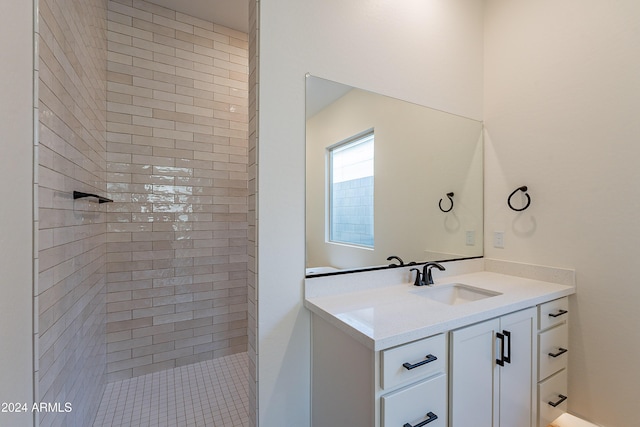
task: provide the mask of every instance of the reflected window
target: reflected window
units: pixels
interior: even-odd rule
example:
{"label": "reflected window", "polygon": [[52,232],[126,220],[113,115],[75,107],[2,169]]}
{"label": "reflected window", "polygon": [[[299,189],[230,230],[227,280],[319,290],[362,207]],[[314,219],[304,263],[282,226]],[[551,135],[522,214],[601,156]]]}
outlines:
{"label": "reflected window", "polygon": [[368,247],[374,247],[374,134],[371,130],[329,147],[329,241]]}

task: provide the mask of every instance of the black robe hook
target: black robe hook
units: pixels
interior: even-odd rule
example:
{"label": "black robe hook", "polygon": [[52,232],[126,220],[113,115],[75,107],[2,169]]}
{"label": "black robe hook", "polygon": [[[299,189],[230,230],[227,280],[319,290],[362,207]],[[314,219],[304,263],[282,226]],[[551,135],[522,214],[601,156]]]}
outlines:
{"label": "black robe hook", "polygon": [[439,202],[439,207],[441,211],[446,213],[451,211],[453,209],[454,203],[452,197],[454,196],[454,192],[450,192],[446,194],[449,199],[451,203],[451,204],[450,208],[446,210],[444,208],[443,210],[442,203],[443,199],[441,198]]}
{"label": "black robe hook", "polygon": [[[531,202],[531,199],[527,192],[528,189],[527,186],[521,186],[515,190],[509,195],[508,200],[508,205],[512,210],[517,211],[523,211],[528,208]],[[515,208],[511,203],[511,198],[519,191],[523,191],[527,199],[527,202],[524,207],[520,208]]]}

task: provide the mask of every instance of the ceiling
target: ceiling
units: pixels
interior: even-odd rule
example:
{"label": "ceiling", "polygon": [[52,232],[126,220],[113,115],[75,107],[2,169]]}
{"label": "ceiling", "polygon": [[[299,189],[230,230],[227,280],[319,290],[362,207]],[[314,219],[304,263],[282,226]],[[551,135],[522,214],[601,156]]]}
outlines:
{"label": "ceiling", "polygon": [[247,33],[248,31],[248,8],[249,0],[147,0],[152,3],[195,17]]}

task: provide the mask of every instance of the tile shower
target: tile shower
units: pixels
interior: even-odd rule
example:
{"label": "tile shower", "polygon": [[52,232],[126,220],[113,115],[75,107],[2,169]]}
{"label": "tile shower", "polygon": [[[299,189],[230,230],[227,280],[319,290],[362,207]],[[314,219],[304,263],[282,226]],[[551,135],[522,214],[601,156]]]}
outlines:
{"label": "tile shower", "polygon": [[[107,383],[247,351],[247,213],[248,207],[247,138],[248,35],[139,0],[40,0],[37,33],[40,54],[35,68],[39,79],[39,137],[36,143],[38,196],[36,219],[38,239],[36,294],[36,397],[43,401],[73,401],[74,411],[65,415],[46,414],[36,421],[41,425],[89,425],[96,412]],[[115,202],[101,205],[88,200],[71,201],[70,194],[75,190],[106,195]]]}

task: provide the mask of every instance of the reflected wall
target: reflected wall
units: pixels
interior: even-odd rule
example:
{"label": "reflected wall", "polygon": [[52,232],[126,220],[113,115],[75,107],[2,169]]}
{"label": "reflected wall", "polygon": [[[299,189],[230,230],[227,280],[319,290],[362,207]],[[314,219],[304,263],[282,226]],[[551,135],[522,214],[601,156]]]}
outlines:
{"label": "reflected wall", "polygon": [[[306,248],[308,273],[388,265],[387,256],[398,255],[406,262],[455,259],[481,256],[483,251],[482,206],[483,185],[482,172],[482,123],[477,121],[362,90],[353,88],[306,120]],[[333,145],[369,129],[374,129],[374,248],[368,248],[330,242],[327,230],[329,216],[327,149]],[[452,210],[445,212],[451,205],[446,193],[454,192]]]}

